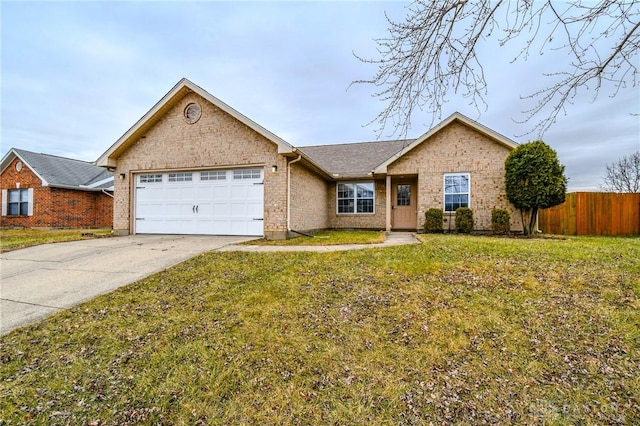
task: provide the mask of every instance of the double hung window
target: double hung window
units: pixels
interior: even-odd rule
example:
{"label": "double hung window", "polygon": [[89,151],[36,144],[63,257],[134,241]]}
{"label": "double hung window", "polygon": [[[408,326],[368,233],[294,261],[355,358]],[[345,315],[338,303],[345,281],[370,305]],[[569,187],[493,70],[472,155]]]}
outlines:
{"label": "double hung window", "polygon": [[33,189],[28,188],[24,189],[2,189],[2,216],[31,216],[33,213]]}
{"label": "double hung window", "polygon": [[470,173],[450,173],[444,175],[444,212],[454,212],[461,207],[470,207]]}
{"label": "double hung window", "polygon": [[337,213],[362,213],[369,214],[374,213],[375,198],[374,183],[372,182],[360,182],[356,183],[337,183]]}

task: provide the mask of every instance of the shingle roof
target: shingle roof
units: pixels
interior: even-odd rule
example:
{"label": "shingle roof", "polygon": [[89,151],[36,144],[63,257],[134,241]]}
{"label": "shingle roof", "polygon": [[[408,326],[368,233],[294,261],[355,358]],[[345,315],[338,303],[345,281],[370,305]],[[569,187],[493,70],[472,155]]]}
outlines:
{"label": "shingle roof", "polygon": [[375,168],[387,160],[411,143],[413,139],[401,140],[380,141],[353,143],[344,144],[300,147],[298,149],[313,160],[319,166],[331,174],[337,177],[360,177],[365,176],[372,172]]}
{"label": "shingle roof", "polygon": [[82,189],[107,189],[113,187],[113,174],[105,169],[88,162],[45,154],[32,152],[15,148],[11,150],[16,154],[37,174],[50,186],[57,187],[68,187]]}

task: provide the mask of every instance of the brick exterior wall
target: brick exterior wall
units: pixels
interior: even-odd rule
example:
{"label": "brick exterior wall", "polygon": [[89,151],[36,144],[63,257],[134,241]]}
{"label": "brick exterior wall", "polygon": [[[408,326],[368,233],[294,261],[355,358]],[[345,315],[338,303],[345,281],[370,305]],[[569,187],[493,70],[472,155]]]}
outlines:
{"label": "brick exterior wall", "polygon": [[[491,209],[496,208],[507,208],[511,213],[512,230],[522,230],[519,214],[507,199],[504,179],[505,173],[504,163],[511,150],[458,121],[455,121],[390,165],[387,173],[391,175],[418,175],[418,230],[423,227],[425,211],[431,208],[444,208],[443,189],[443,175],[447,173],[470,172],[471,188],[471,203],[470,207],[474,212],[475,230],[489,230],[491,226]],[[450,224],[444,223],[446,230]],[[454,229],[453,223],[450,228]]]}
{"label": "brick exterior wall", "polygon": [[291,166],[290,224],[293,231],[309,231],[323,229],[329,227],[329,223],[327,205],[329,204],[328,197],[328,186],[333,185],[314,173],[313,173],[296,163]]}
{"label": "brick exterior wall", "polygon": [[25,164],[19,173],[15,168],[15,164],[19,159],[15,159],[10,166],[1,175],[1,189],[34,188],[33,207],[33,216],[1,216],[0,221],[1,227],[53,228],[108,228],[112,227],[113,209],[113,199],[102,192],[64,189],[60,188],[43,187],[40,179]]}
{"label": "brick exterior wall", "polygon": [[[375,201],[374,214],[337,214],[337,198],[336,194],[338,181],[329,183],[329,200],[328,207],[329,227],[337,229],[377,229],[384,230],[386,226],[386,187],[385,180],[374,180],[375,196]],[[369,182],[372,180],[363,180],[363,182]],[[356,182],[354,181],[343,181],[346,182]]]}
{"label": "brick exterior wall", "polygon": [[[264,230],[266,238],[284,238],[286,234],[287,194],[286,158],[277,153],[277,145],[218,108],[195,93],[187,95],[176,104],[117,160],[115,187],[114,231],[118,234],[127,234],[133,232],[132,226],[134,173],[146,171],[193,170],[212,168],[232,168],[238,166],[255,166],[264,167]],[[198,102],[202,111],[200,119],[195,124],[187,124],[182,113],[190,102]],[[278,165],[278,172],[271,173],[272,165]],[[124,174],[126,179],[120,179],[120,174]]]}

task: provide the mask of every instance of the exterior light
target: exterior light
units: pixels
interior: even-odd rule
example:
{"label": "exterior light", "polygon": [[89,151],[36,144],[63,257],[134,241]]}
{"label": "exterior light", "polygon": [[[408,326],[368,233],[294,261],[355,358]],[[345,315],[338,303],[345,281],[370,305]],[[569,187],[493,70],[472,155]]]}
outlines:
{"label": "exterior light", "polygon": [[275,173],[278,171],[278,166],[276,165],[272,165],[271,170],[274,174]]}

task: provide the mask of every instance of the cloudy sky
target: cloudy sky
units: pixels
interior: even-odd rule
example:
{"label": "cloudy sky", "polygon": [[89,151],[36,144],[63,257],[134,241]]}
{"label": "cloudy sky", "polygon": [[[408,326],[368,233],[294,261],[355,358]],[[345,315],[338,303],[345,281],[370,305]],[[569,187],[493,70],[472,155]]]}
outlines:
{"label": "cloudy sky", "polygon": [[[366,141],[389,137],[389,133],[376,134],[377,125],[367,125],[385,106],[372,95],[376,89],[367,85],[348,86],[354,80],[372,78],[376,66],[359,62],[353,55],[376,57],[375,39],[387,35],[385,12],[396,21],[405,18],[407,2],[72,2],[1,2],[0,6],[1,22],[1,156],[12,147],[91,161],[104,152],[184,76],[294,146]],[[557,152],[570,180],[570,190],[599,188],[606,164],[640,149],[640,118],[636,115],[640,110],[640,89],[628,87],[613,98],[605,91],[594,101],[589,93],[581,96],[543,137]],[[520,143],[536,137],[524,135],[534,124],[517,122],[528,105],[521,97],[545,87],[543,73],[556,71],[563,61],[552,55],[530,57],[529,61],[510,64],[518,46],[499,48],[489,40],[483,49],[490,51],[490,62],[483,63],[488,82],[487,108],[481,115],[458,94],[452,93],[442,112],[443,119],[456,110]],[[431,115],[415,113],[409,137],[418,137],[431,126]]]}

